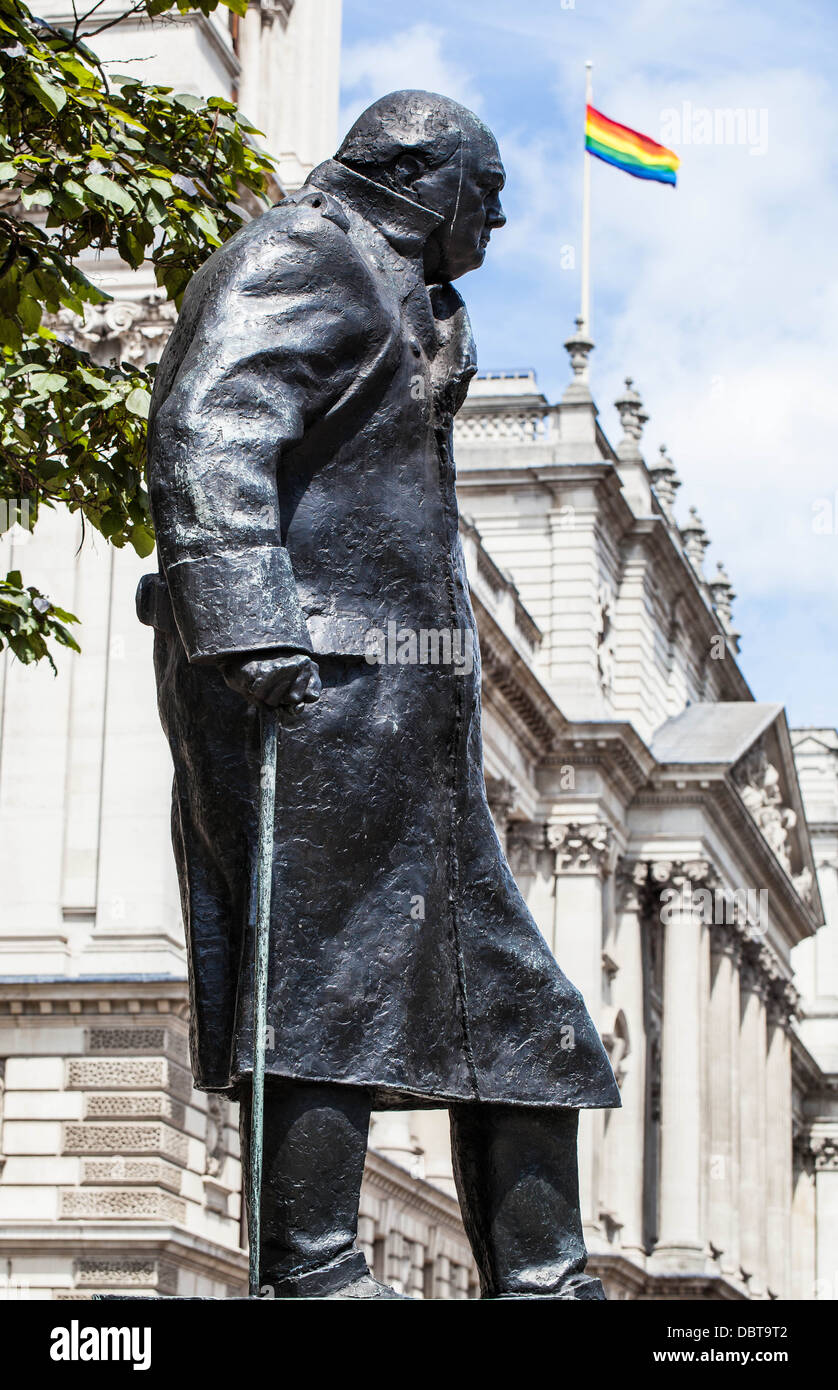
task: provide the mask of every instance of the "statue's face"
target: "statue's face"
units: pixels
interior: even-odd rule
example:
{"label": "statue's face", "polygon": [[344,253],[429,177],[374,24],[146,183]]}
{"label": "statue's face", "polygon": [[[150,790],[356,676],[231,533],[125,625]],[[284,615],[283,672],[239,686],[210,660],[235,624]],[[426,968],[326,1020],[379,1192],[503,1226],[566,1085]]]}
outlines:
{"label": "statue's face", "polygon": [[505,173],[495,139],[485,127],[476,126],[465,131],[459,150],[447,164],[420,177],[412,185],[411,196],[443,216],[444,224],[433,237],[426,256],[426,270],[429,280],[453,280],[482,265],[492,230],[505,225],[506,219],[501,206],[500,194],[505,182]]}

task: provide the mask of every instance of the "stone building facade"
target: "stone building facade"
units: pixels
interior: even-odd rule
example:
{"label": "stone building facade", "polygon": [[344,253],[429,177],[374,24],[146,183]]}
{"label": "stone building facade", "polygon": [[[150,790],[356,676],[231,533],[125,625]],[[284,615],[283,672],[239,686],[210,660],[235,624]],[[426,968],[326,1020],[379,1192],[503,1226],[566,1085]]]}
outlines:
{"label": "stone building facade", "polygon": [[[617,403],[623,436],[614,447],[601,430],[588,379],[591,345],[577,329],[567,343],[570,382],[559,404],[548,403],[530,370],[477,377],[457,423],[456,451],[465,553],[482,641],[486,783],[499,834],[534,917],[565,970],[583,991],[622,1086],[623,1109],[583,1114],[580,1150],[581,1201],[589,1251],[613,1298],[836,1298],[838,1272],[838,735],[833,729],[789,731],[781,706],[755,702],[738,665],[730,580],[723,570],[704,575],[707,534],[695,511],[676,521],[678,475],[665,447],[646,460],[644,404],[630,380]],[[235,1107],[192,1090],[187,1053],[187,997],[182,928],[169,840],[169,757],[156,717],[149,632],[134,620],[133,591],[148,563],[79,532],[69,517],[45,513],[34,539],[6,535],[0,558],[82,617],[83,657],[61,656],[58,678],[2,658],[0,673],[0,1294],[66,1299],[128,1289],[153,1295],[240,1292],[246,1280]],[[145,74],[160,80],[185,72],[190,90],[236,95],[281,155],[277,197],[334,147],[340,15],[338,0],[263,0],[235,27],[218,15],[110,31],[100,39],[104,58],[143,57]],[[420,1298],[473,1298],[477,1281],[458,1213],[444,1111],[376,1115],[362,1198],[359,1238],[377,1275]],[[94,267],[115,301],[65,329],[100,357],[158,358],[173,318],[146,278],[111,262]]]}

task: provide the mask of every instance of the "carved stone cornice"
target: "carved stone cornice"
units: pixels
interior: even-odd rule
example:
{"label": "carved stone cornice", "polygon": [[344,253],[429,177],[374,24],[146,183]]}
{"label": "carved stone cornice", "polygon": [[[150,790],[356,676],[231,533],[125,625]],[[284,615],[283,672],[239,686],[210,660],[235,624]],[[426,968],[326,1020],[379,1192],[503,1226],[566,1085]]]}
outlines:
{"label": "carved stone cornice", "polygon": [[540,756],[552,749],[558,736],[564,732],[565,722],[558,708],[502,632],[490,610],[480,601],[479,593],[471,592],[480,633],[480,650],[485,702],[493,696],[501,697],[509,713],[519,725],[527,745]]}
{"label": "carved stone cornice", "polygon": [[545,829],[546,847],[555,854],[555,873],[594,874],[604,877],[610,872],[612,867],[613,833],[608,825],[600,822],[582,823],[577,822],[563,823],[550,822]]}

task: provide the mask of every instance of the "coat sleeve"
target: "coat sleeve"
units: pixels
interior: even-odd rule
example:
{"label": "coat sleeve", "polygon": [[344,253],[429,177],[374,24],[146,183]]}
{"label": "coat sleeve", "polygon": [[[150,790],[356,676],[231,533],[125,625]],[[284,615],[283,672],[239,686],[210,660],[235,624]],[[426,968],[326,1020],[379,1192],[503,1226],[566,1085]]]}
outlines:
{"label": "coat sleeve", "polygon": [[378,301],[370,293],[368,272],[347,236],[343,212],[321,196],[272,210],[211,259],[190,287],[180,319],[158,373],[149,426],[149,487],[161,561],[179,633],[192,664],[273,647],[311,651],[311,642],[299,601],[289,556],[281,541],[277,475],[288,453],[312,424],[338,409],[385,347],[389,329]]}

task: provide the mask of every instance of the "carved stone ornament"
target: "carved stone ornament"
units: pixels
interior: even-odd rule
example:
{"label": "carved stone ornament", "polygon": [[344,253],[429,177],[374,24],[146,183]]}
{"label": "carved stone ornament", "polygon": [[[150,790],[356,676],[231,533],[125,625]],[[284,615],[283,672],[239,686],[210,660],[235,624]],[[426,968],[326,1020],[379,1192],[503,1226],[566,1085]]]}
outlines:
{"label": "carved stone ornament", "polygon": [[613,837],[610,827],[603,823],[573,823],[564,824],[549,823],[546,828],[546,846],[556,854],[556,873],[596,873],[603,875],[609,871]]}
{"label": "carved stone ornament", "polygon": [[649,470],[653,490],[667,517],[672,521],[676,494],[681,485],[675,466],[667,451],[666,447],[663,443],[659,448],[659,461]]}
{"label": "carved stone ornament", "polygon": [[158,358],[178,316],[175,305],[165,299],[164,291],[153,291],[139,300],[116,300],[100,305],[85,305],[83,320],[71,310],[62,308],[52,320],[59,337],[88,352],[97,362],[126,361],[136,365],[144,365]]}
{"label": "carved stone ornament", "polygon": [[651,904],[652,890],[649,879],[649,862],[645,860],[631,860],[624,856],[619,859],[616,874],[616,905],[618,911],[642,911]]}
{"label": "carved stone ornament", "polygon": [[810,1146],[814,1161],[815,1170],[823,1172],[838,1172],[838,1135],[812,1135]]}
{"label": "carved stone ornament", "polygon": [[531,822],[515,821],[509,825],[507,835],[507,858],[515,878],[534,876],[537,872],[539,852],[544,848],[544,836],[543,827]]}
{"label": "carved stone ornament", "polygon": [[733,771],[733,778],[743,802],[772,850],[787,872],[791,874],[790,833],[797,823],[796,812],[783,805],[779,771],[768,759],[762,743],[757,743],[745,756]]}

